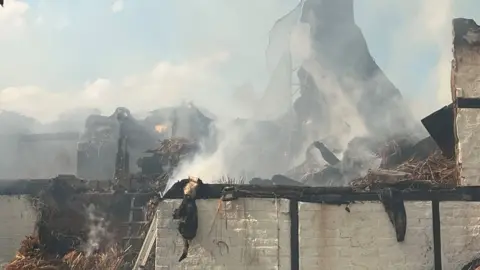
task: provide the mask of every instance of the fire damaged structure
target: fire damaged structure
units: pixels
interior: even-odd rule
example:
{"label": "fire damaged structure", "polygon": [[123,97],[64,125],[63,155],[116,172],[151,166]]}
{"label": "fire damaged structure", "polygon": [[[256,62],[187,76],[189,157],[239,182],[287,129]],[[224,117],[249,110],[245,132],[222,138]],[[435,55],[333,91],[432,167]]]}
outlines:
{"label": "fire damaged structure", "polygon": [[[92,115],[86,120],[85,131],[78,146],[77,176],[84,179],[109,180],[113,178],[115,174],[116,163],[130,161],[125,168],[129,172],[136,173],[142,171],[146,174],[161,173],[166,169],[151,168],[160,161],[157,149],[162,148],[161,141],[170,138],[183,138],[186,143],[197,142],[197,144],[212,144],[205,138],[214,138],[214,133],[211,129],[212,120],[204,115],[192,104],[184,104],[178,107],[167,110],[152,112],[148,117],[141,121],[134,118],[126,108],[118,108],[113,115],[108,117],[97,115]],[[117,155],[118,152],[124,152],[121,156]],[[153,153],[153,157],[148,155]]]}
{"label": "fire damaged structure", "polygon": [[[475,117],[475,98],[467,94],[480,72],[475,70],[476,42],[479,27],[471,20],[455,19],[453,23],[454,31],[454,58],[452,73],[453,103],[421,120],[431,136],[420,140],[412,139],[414,129],[408,111],[394,109],[388,116],[401,122],[404,133],[390,134],[377,125],[381,120],[367,125],[369,133],[385,135],[378,137],[362,137],[351,140],[341,158],[322,141],[313,142],[309,150],[317,150],[327,165],[325,169],[309,174],[324,187],[306,187],[313,183],[310,178],[299,182],[284,176],[274,176],[271,180],[253,179],[251,183],[257,185],[208,184],[196,195],[198,224],[196,235],[189,247],[189,256],[180,263],[175,260],[181,251],[168,244],[177,240],[175,223],[171,211],[182,205],[185,199],[182,183],[175,184],[163,197],[157,211],[157,229],[156,269],[203,269],[207,268],[232,269],[295,269],[476,269],[478,265],[478,254],[480,239],[475,232],[477,216],[476,212],[479,204],[477,174],[472,171],[475,158],[474,129],[478,124]],[[377,170],[369,166],[367,175],[357,174],[366,163],[362,163],[362,151],[358,151],[360,145],[381,159]],[[318,2],[323,4],[324,18],[336,19],[335,6],[350,1]],[[350,187],[325,187],[331,178],[340,179],[347,177]],[[376,107],[359,104],[362,117],[369,119],[369,110]],[[312,88],[312,76],[302,69],[300,74]],[[402,103],[384,102],[393,108]],[[375,94],[382,95],[384,86],[380,86]],[[308,123],[308,112],[304,112],[304,123]],[[309,166],[309,153],[303,166]],[[471,117],[466,116],[466,109],[470,110]],[[399,98],[399,95],[391,94],[386,96]],[[304,8],[309,9],[306,1]]]}
{"label": "fire damaged structure", "polygon": [[[143,120],[136,119],[127,108],[119,108],[110,116],[90,115],[78,145],[77,176],[63,174],[53,178],[0,182],[0,196],[29,195],[26,200],[37,217],[34,231],[19,243],[20,248],[5,269],[290,269],[406,269],[465,270],[478,268],[480,245],[478,222],[480,210],[480,188],[476,133],[479,104],[475,84],[479,76],[480,28],[473,20],[454,19],[454,59],[452,67],[452,103],[422,120],[430,135],[424,139],[399,92],[375,63],[368,50],[365,39],[354,20],[352,0],[323,1],[307,0],[286,16],[297,16],[300,22],[309,24],[314,56],[304,61],[296,73],[300,86],[299,97],[284,93],[292,106],[270,119],[238,119],[225,131],[216,129],[215,120],[191,104],[156,111]],[[228,136],[228,131],[239,135],[240,148],[221,148],[226,168],[239,175],[245,171],[243,182],[227,177],[214,182],[203,178],[172,179],[181,163],[191,161],[199,154],[214,155],[219,147],[217,137]],[[364,134],[358,137],[348,115],[340,112],[353,110],[364,124]],[[287,56],[275,65],[291,72]],[[394,121],[399,130],[386,129]],[[335,108],[335,102],[346,104],[343,108]],[[301,165],[293,162],[299,155],[302,160]],[[172,188],[163,190],[169,181]]]}

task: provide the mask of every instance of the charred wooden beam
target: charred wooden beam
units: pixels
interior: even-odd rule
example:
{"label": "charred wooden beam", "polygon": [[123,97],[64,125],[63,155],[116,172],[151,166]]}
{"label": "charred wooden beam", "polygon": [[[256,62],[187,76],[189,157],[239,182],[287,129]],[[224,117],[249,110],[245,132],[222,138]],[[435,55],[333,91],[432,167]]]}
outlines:
{"label": "charred wooden beam", "polygon": [[379,191],[380,198],[391,223],[395,227],[396,237],[398,242],[404,242],[405,238],[407,223],[407,218],[404,203],[401,192],[398,190],[390,188]]}
{"label": "charred wooden beam", "polygon": [[[323,187],[264,185],[235,185],[235,193],[237,198],[281,198],[295,200],[304,202],[325,203],[341,204],[346,202],[361,201],[379,201],[379,192],[383,189],[393,187],[400,192],[403,200],[412,201],[429,201],[436,199],[443,201],[480,201],[480,187],[459,187],[453,188],[441,186],[426,186],[424,181],[406,181],[401,185],[380,186],[367,190],[361,190],[351,187]],[[222,197],[223,188],[233,186],[228,184],[205,184],[197,192],[197,199],[218,199]],[[164,199],[183,199],[184,195],[181,183],[175,183],[163,196]]]}
{"label": "charred wooden beam", "polygon": [[340,161],[333,152],[328,149],[324,144],[318,141],[315,141],[313,144],[320,152],[324,160],[332,166],[334,166],[340,162]]}

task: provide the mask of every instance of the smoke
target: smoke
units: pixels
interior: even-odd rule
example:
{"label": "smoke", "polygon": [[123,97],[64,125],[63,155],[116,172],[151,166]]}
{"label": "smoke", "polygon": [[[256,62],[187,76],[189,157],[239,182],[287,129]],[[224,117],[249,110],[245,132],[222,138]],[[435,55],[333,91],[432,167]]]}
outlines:
{"label": "smoke", "polygon": [[[114,6],[94,6],[106,13],[115,11],[115,18],[105,22],[94,16],[84,16],[80,8],[68,19],[70,23],[64,28],[80,37],[76,40],[49,24],[54,19],[21,1],[7,0],[4,9],[0,9],[0,41],[0,49],[10,52],[6,62],[16,64],[17,69],[0,62],[0,71],[6,80],[0,83],[0,108],[33,118],[34,122],[13,121],[19,126],[0,129],[18,133],[83,131],[85,119],[90,114],[110,114],[119,106],[128,107],[136,116],[163,107],[176,105],[185,100],[192,100],[197,105],[207,108],[220,118],[217,124],[221,137],[213,155],[200,155],[191,163],[181,165],[175,179],[191,174],[213,181],[226,174],[235,176],[250,175],[269,177],[274,173],[283,173],[291,164],[285,156],[294,155],[294,164],[304,156],[303,150],[314,139],[325,139],[329,147],[344,149],[351,138],[366,135],[368,129],[359,117],[359,109],[355,106],[362,98],[355,95],[348,97],[339,90],[342,86],[327,67],[306,61],[316,55],[311,45],[310,24],[298,24],[299,8],[290,13],[279,27],[270,31],[276,20],[299,6],[298,1],[215,1],[201,2],[188,0],[174,1],[175,19],[167,16],[145,33],[167,25],[172,28],[146,35],[157,36],[157,40],[148,40],[123,24],[112,22],[124,15],[153,19],[162,16],[145,12],[153,9],[149,6],[133,7],[133,1],[116,1]],[[417,119],[424,116],[450,100],[450,78],[452,1],[389,1],[374,0],[367,2],[355,1],[356,21],[365,36],[370,50],[376,61],[403,94]],[[299,96],[297,75],[293,73],[301,66],[312,73],[315,84],[321,85],[327,100],[329,115],[320,120],[321,132],[314,128],[307,138],[301,138],[302,146],[291,145],[296,139],[290,132],[296,129],[292,102]],[[246,81],[251,92],[240,102],[232,90]],[[18,149],[11,148],[1,155],[0,164],[14,165],[11,157]],[[405,126],[398,126],[393,116],[385,123],[376,123],[385,129],[402,130]],[[356,79],[346,76],[341,83],[352,86],[354,94],[362,90]],[[379,74],[363,84],[386,84]],[[98,28],[99,36],[78,26],[83,24]],[[64,16],[71,15],[59,5],[55,12]],[[40,45],[35,49],[27,49],[15,43]],[[233,122],[234,118],[250,118],[246,123]],[[55,46],[45,41],[50,38],[56,38]],[[72,74],[89,74],[78,79]],[[162,45],[172,43],[176,50]],[[136,44],[143,42],[151,45],[143,47]],[[86,64],[70,55],[85,59]],[[348,53],[336,50],[332,54]],[[13,145],[10,139],[4,145]],[[291,52],[289,59],[284,52]],[[111,36],[112,44],[105,36]],[[62,40],[64,36],[73,40]],[[110,55],[109,51],[119,52]]]}
{"label": "smoke", "polygon": [[29,5],[23,2],[18,1],[6,0],[5,3],[5,7],[0,14],[0,40],[4,40],[8,37],[17,36],[19,32],[23,31],[26,25],[26,21],[24,17],[25,13],[29,10]]}
{"label": "smoke", "polygon": [[100,250],[99,249],[103,246],[107,246],[107,242],[111,240],[112,235],[108,232],[108,225],[105,219],[101,213],[97,211],[95,206],[91,203],[86,209],[88,220],[88,237],[84,247],[84,251],[86,254],[86,256],[89,256]]}
{"label": "smoke", "polygon": [[[312,76],[315,84],[323,94],[325,99],[319,106],[329,107],[327,115],[321,115],[326,119],[320,124],[322,128],[308,137],[304,142],[303,149],[313,140],[321,138],[334,138],[329,145],[346,151],[348,144],[353,138],[367,136],[392,138],[392,135],[413,133],[413,140],[419,140],[418,133],[424,136],[428,134],[422,129],[418,131],[418,123],[414,123],[409,107],[418,107],[414,104],[405,102],[398,97],[398,92],[380,70],[372,74],[365,70],[374,69],[369,62],[367,48],[363,46],[359,30],[345,22],[348,18],[348,1],[342,1],[338,3],[345,9],[337,14],[329,14],[339,10],[320,11],[302,15],[307,26],[298,23],[302,3],[278,21],[270,33],[270,41],[267,53],[267,61],[271,74],[271,80],[278,84],[287,78],[283,85],[290,83],[290,74],[283,73],[279,76],[278,69],[286,62],[293,68],[292,60],[283,60],[286,52],[301,59],[296,61]],[[451,5],[450,1],[442,1],[438,10],[433,14],[429,13],[430,5],[420,4],[418,14],[413,14],[412,19],[400,29],[405,35],[397,35],[393,37],[394,42],[392,58],[394,58],[393,65],[387,68],[388,72],[392,72],[392,68],[402,67],[406,58],[394,51],[403,52],[399,44],[403,44],[407,33],[412,52],[406,53],[418,57],[413,46],[427,46],[434,43],[433,50],[440,50],[440,58],[433,69],[428,73],[427,87],[437,89],[438,101],[433,101],[424,88],[418,88],[421,92],[418,97],[427,98],[420,108],[424,111],[414,110],[417,119],[434,109],[445,100],[445,95],[448,91],[449,79],[448,72],[450,67],[445,61],[449,56],[447,48],[451,37],[445,34],[452,17],[450,11]],[[178,177],[185,177],[190,173],[210,178],[228,174],[239,177],[231,167],[251,168],[250,161],[256,164],[254,171],[258,174],[265,168],[265,160],[258,164],[255,157],[246,157],[240,162],[234,162],[242,159],[228,158],[228,153],[248,152],[241,138],[247,136],[252,132],[260,132],[249,130],[242,134],[236,130],[229,128],[227,138],[238,138],[221,146],[215,155],[208,157],[202,157],[180,169]],[[278,119],[282,113],[288,113],[288,107],[281,101],[289,100],[288,91],[277,85],[272,90],[269,83],[264,94],[265,101],[273,101],[275,95],[283,100],[271,102],[280,105],[275,109],[284,108],[282,112],[275,115]],[[365,159],[368,167],[353,173],[365,174],[368,169],[380,166],[377,156],[372,156],[370,149],[356,149],[355,154],[346,158]],[[299,29],[311,29],[316,27],[315,42]],[[271,140],[265,140],[256,147],[275,147]],[[293,166],[282,162],[277,158],[277,172],[281,172],[285,165]],[[259,103],[271,110],[276,108],[267,102]],[[270,158],[282,156],[282,151],[278,151]],[[233,149],[231,145],[242,145],[242,149]],[[369,96],[365,96],[366,91],[374,91]],[[348,159],[342,166],[348,166]],[[322,5],[321,0],[315,5]],[[342,168],[347,171],[353,168]],[[363,121],[358,115],[363,115]],[[405,72],[399,71],[400,76]],[[347,98],[345,91],[349,93]]]}
{"label": "smoke", "polygon": [[[356,20],[365,35],[372,54],[391,80],[400,90],[409,103],[412,111],[417,119],[421,119],[435,110],[451,102],[450,77],[452,54],[452,30],[451,21],[454,16],[465,16],[465,10],[455,12],[462,4],[451,0],[431,1],[389,1],[387,5],[385,1],[375,0],[371,3],[377,10],[375,18],[369,17],[371,10],[356,1]],[[377,44],[369,42],[374,39],[382,39]],[[473,3],[465,4],[473,7]]]}

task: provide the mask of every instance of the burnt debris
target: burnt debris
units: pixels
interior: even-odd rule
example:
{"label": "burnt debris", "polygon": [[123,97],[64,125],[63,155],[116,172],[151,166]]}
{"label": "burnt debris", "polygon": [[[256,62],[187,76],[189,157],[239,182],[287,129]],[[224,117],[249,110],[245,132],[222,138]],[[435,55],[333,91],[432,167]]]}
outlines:
{"label": "burnt debris", "polygon": [[455,154],[454,122],[454,105],[453,103],[434,112],[421,120],[422,123],[429,133],[431,137],[436,143],[441,150],[444,155],[448,158],[454,158]]}
{"label": "burnt debris", "polygon": [[325,144],[322,143],[318,141],[315,141],[313,144],[320,152],[323,158],[329,165],[333,166],[337,165],[340,161],[335,155],[335,154],[326,147]]}
{"label": "burnt debris", "polygon": [[[168,108],[151,112],[149,116],[142,120],[134,118],[127,108],[118,108],[111,116],[92,115],[87,118],[85,125],[85,130],[78,144],[77,163],[77,176],[84,179],[107,180],[114,178],[116,170],[115,156],[120,145],[124,151],[127,147],[130,161],[127,169],[132,173],[138,173],[141,169],[137,161],[145,157],[145,151],[158,148],[158,143],[171,138],[184,138],[193,143],[202,144],[206,150],[212,150],[215,140],[215,132],[212,127],[212,119],[204,115],[200,110],[192,104],[182,105],[178,107]],[[158,168],[152,171],[152,166],[148,166],[152,173],[161,173]],[[119,138],[123,137],[123,142],[119,145]]]}
{"label": "burnt debris", "polygon": [[380,199],[391,222],[395,229],[397,241],[399,242],[403,242],[405,238],[406,231],[407,225],[407,218],[404,203],[401,192],[399,190],[391,188],[387,188],[380,191],[379,194]]}
{"label": "burnt debris", "polygon": [[184,197],[181,204],[178,208],[174,210],[173,219],[179,220],[178,226],[178,230],[184,240],[184,248],[181,256],[179,259],[179,263],[187,257],[190,244],[191,240],[195,238],[197,232],[198,226],[198,213],[196,203],[196,194],[198,189],[202,187],[203,183],[200,179],[194,178],[189,178],[181,181],[178,183],[183,187]]}

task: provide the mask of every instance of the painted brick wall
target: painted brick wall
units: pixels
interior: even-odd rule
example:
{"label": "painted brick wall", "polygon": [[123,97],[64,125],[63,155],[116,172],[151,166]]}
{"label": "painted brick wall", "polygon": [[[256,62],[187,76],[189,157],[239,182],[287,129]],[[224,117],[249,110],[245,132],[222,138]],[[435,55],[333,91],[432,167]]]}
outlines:
{"label": "painted brick wall", "polygon": [[443,270],[458,270],[471,261],[476,258],[480,258],[480,202],[441,202],[440,207],[442,252]]}
{"label": "painted brick wall", "polygon": [[375,202],[366,202],[349,205],[350,212],[345,210],[345,206],[305,203],[299,203],[300,251],[300,270],[315,270],[319,269],[326,270],[361,269],[375,270],[398,269],[420,270],[433,269],[433,241],[431,211],[431,204],[423,202],[405,202],[408,226],[405,242],[399,244],[396,240],[395,232],[381,203]]}
{"label": "painted brick wall", "polygon": [[36,215],[25,196],[0,196],[0,211],[1,215],[0,236],[0,265],[1,265],[10,261],[14,258],[16,252],[20,246],[22,240],[33,232],[36,219]]}
{"label": "painted brick wall", "polygon": [[[479,109],[457,108],[455,111],[455,133],[457,138],[456,153],[456,157],[461,178],[461,185],[467,185],[471,186],[480,185],[480,168],[478,164],[480,161],[480,141],[477,135],[480,130]],[[454,100],[457,98],[480,98],[480,48],[479,44],[469,44],[465,42],[457,44],[454,41],[454,59],[452,63],[452,73],[451,78],[452,96]],[[469,26],[470,30],[462,37],[469,41],[473,36],[478,35],[473,31],[478,31],[478,27]],[[461,28],[466,26],[457,26],[454,30],[456,36],[460,39],[462,34]]]}
{"label": "painted brick wall", "polygon": [[480,185],[480,168],[478,165],[480,161],[480,137],[476,135],[480,133],[480,109],[460,109],[456,109],[455,121],[456,131],[456,135],[458,139],[457,148],[457,161],[459,165],[460,179],[460,185],[469,186],[475,186]]}
{"label": "painted brick wall", "polygon": [[290,229],[289,200],[261,199],[254,199],[251,198],[219,203],[219,200],[197,200],[199,219],[199,226],[196,237],[190,247],[189,256],[179,264],[178,260],[183,248],[183,241],[177,231],[176,222],[172,220],[172,212],[180,204],[181,200],[168,200],[161,203],[158,212],[158,223],[156,257],[156,269],[187,269],[191,270],[198,269],[226,269],[230,270],[241,269],[263,270],[276,269],[290,269]]}
{"label": "painted brick wall", "polygon": [[[431,202],[406,202],[407,220],[406,240],[402,243],[397,242],[394,230],[382,205],[378,202],[359,202],[349,206],[350,213],[342,206],[308,203],[299,203],[300,270],[343,270],[378,269],[387,270],[394,269],[425,270],[434,269],[434,259]],[[170,216],[181,200],[169,200],[162,203],[159,212],[158,238],[156,251],[157,269],[290,269],[290,225],[288,200],[249,199],[223,203],[217,215],[218,200],[200,200],[196,202],[199,208],[199,231],[191,249],[190,257],[181,263],[177,262],[183,247],[183,243]],[[443,270],[459,270],[469,262],[476,258],[480,258],[480,202],[440,202],[441,230]],[[222,241],[229,247],[227,251]]]}

